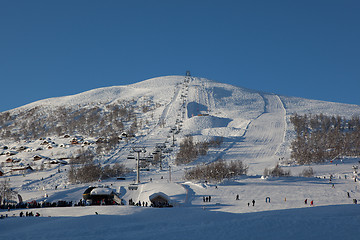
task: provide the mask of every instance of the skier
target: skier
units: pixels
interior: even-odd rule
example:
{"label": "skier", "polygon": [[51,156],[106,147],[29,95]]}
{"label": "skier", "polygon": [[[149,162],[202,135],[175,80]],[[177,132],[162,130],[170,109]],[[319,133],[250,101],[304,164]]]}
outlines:
{"label": "skier", "polygon": [[312,207],[313,205],[313,199],[310,204]]}
{"label": "skier", "polygon": [[255,200],[252,200],[252,203],[254,207],[255,205]]}
{"label": "skier", "polygon": [[209,202],[211,202],[211,196],[208,197]]}
{"label": "skier", "polygon": [[304,203],[307,204],[307,199],[305,199]]}
{"label": "skier", "polygon": [[236,197],[236,200],[239,200],[239,195],[237,193]]}
{"label": "skier", "polygon": [[350,198],[350,193],[348,191],[347,194],[348,198]]}

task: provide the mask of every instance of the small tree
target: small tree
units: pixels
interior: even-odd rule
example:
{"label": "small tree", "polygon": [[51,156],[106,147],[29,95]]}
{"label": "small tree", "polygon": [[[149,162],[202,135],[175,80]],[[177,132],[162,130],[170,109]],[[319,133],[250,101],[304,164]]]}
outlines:
{"label": "small tree", "polygon": [[181,164],[185,164],[190,162],[197,158],[198,154],[198,151],[193,141],[193,137],[191,136],[186,136],[180,144],[180,149],[176,157],[175,163],[178,165]]}
{"label": "small tree", "polygon": [[94,155],[91,151],[87,150],[88,151],[80,151],[78,156],[74,158],[71,159],[70,164],[70,168],[68,174],[68,180],[73,183],[83,183],[95,181],[99,179],[100,179],[102,172],[100,165],[96,165],[94,162]]}
{"label": "small tree", "polygon": [[307,168],[303,169],[302,174],[301,172],[300,176],[307,177],[313,177],[315,173],[312,167]]}
{"label": "small tree", "polygon": [[108,178],[121,176],[126,174],[129,173],[130,170],[127,168],[126,168],[124,164],[115,163],[112,167],[109,165],[104,166],[102,170],[102,174],[101,178],[103,179],[107,179]]}
{"label": "small tree", "polygon": [[223,179],[236,177],[237,176],[245,175],[247,173],[248,167],[240,161],[231,161],[229,164],[221,159],[215,162],[205,165],[199,165],[192,169],[185,171],[185,179],[190,180],[209,180],[222,181]]}
{"label": "small tree", "polygon": [[269,169],[265,168],[264,171],[263,175],[266,176],[278,177],[285,176],[290,176],[290,170],[286,171],[282,169],[279,165],[278,163],[273,169]]}
{"label": "small tree", "polygon": [[11,188],[11,187],[8,181],[4,180],[0,183],[0,205],[5,202],[11,200],[15,200],[17,195]]}

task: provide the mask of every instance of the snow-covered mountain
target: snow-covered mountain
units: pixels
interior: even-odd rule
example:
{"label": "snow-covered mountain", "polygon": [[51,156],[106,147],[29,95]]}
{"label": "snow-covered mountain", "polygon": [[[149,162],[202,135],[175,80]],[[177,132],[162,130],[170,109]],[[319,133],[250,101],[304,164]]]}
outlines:
{"label": "snow-covered mountain", "polygon": [[[0,133],[3,137],[0,142],[1,181],[9,180],[12,187],[20,194],[25,202],[56,202],[61,200],[77,202],[89,185],[108,185],[125,201],[125,206],[101,206],[42,208],[32,210],[47,218],[19,218],[19,213],[33,209],[0,210],[0,215],[15,216],[0,220],[0,238],[17,239],[41,237],[48,239],[77,239],[85,237],[113,239],[121,237],[136,239],[158,239],[159,235],[171,239],[226,239],[243,237],[247,239],[302,239],[306,238],[317,239],[341,238],[350,239],[358,236],[357,226],[360,216],[357,205],[350,206],[356,198],[360,200],[359,182],[353,172],[359,158],[345,158],[333,163],[329,161],[319,165],[312,165],[316,177],[297,177],[307,166],[287,166],[293,177],[281,178],[262,178],[262,171],[290,158],[290,143],[296,137],[289,117],[295,114],[312,114],[337,115],[349,118],[360,115],[360,106],[291,97],[256,91],[195,77],[168,76],[151,79],[130,85],[96,89],[75,95],[41,100],[0,114]],[[132,172],[124,179],[110,178],[99,183],[73,184],[68,181],[69,165],[61,165],[79,152],[87,149],[97,153],[96,161],[104,166],[122,163],[134,170],[136,166],[133,147],[146,148],[141,157],[151,156],[158,144],[164,145],[162,164],[151,166],[140,174],[140,184],[134,185],[136,173]],[[226,161],[240,160],[249,166],[248,175],[221,182],[189,181],[184,180],[184,171],[200,164],[208,164],[221,158]],[[176,165],[175,160],[181,141],[188,135],[193,136],[194,142],[200,142],[221,139],[221,144],[215,147],[211,146],[207,154],[188,164]],[[148,202],[155,193],[168,198],[175,208],[163,209],[130,206],[127,201]],[[109,139],[118,135],[122,139],[106,151],[96,141]],[[212,201],[204,202],[205,196],[212,196]],[[25,170],[28,165],[37,171]],[[310,207],[310,200],[316,202]],[[304,204],[306,198],[309,202]]]}
{"label": "snow-covered mountain", "polygon": [[[141,123],[137,130],[136,136],[131,143],[120,144],[118,149],[104,159],[104,163],[128,162],[126,158],[131,147],[136,145],[152,148],[158,143],[171,142],[173,137],[169,131],[173,128],[181,129],[175,137],[178,142],[187,135],[192,135],[195,141],[205,141],[220,137],[224,139],[221,148],[211,150],[207,157],[198,159],[194,164],[201,162],[210,162],[220,158],[228,161],[233,160],[241,160],[250,165],[249,174],[261,174],[264,168],[274,166],[280,158],[289,159],[289,145],[294,136],[289,119],[292,114],[312,114],[337,115],[349,118],[360,113],[360,106],[283,96],[271,93],[266,93],[221,83],[202,78],[178,76],[169,76],[150,79],[132,85],[101,88],[74,95],[40,100],[10,111],[11,114],[20,116],[18,121],[21,121],[21,113],[28,112],[41,112],[43,118],[53,117],[55,110],[59,108],[75,109],[88,109],[96,107],[105,112],[110,111],[112,107],[125,103],[127,107],[133,108],[137,121]],[[171,155],[166,162],[172,163],[174,155]],[[26,114],[22,121],[28,121]],[[125,122],[124,131],[129,128]],[[109,130],[108,134],[116,130]],[[146,105],[147,110],[143,111]]]}

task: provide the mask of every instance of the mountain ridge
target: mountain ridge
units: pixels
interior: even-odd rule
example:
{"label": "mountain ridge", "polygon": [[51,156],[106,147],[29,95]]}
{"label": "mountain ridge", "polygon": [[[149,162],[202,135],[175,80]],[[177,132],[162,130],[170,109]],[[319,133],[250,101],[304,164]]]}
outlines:
{"label": "mountain ridge", "polygon": [[[171,76],[157,77],[148,79],[135,83],[127,85],[112,86],[106,87],[97,88],[75,94],[63,96],[48,98],[40,100],[35,101],[13,109],[4,112],[22,110],[29,108],[35,107],[41,105],[49,105],[60,106],[65,104],[74,106],[81,105],[81,102],[86,102],[82,104],[85,106],[91,103],[104,103],[102,104],[110,103],[120,97],[123,92],[133,89],[138,91],[142,88],[144,92],[149,93],[145,89],[150,86],[153,91],[156,87],[159,88],[163,88],[170,83],[172,87],[176,83],[180,83],[184,76],[175,75]],[[334,102],[290,96],[282,95],[274,93],[270,93],[262,91],[236,86],[230,84],[218,82],[204,78],[197,78],[206,81],[215,83],[221,86],[230,86],[234,88],[238,88],[246,92],[261,94],[271,94],[280,96],[282,98],[287,100],[287,102],[296,101],[310,101],[315,104],[328,103],[342,104],[348,106],[360,107],[358,106],[360,105],[337,102]],[[130,98],[133,96],[126,96],[125,94],[125,98]],[[89,101],[86,99],[94,99]]]}

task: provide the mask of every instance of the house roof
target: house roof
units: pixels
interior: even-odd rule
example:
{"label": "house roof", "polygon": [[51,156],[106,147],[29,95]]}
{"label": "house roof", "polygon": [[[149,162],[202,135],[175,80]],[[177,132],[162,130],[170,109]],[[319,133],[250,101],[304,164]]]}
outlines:
{"label": "house roof", "polygon": [[165,199],[169,202],[171,201],[169,197],[170,196],[168,196],[162,192],[156,192],[158,193],[153,193],[153,194],[149,196],[150,201],[151,201],[156,198],[160,196],[161,197]]}
{"label": "house roof", "polygon": [[111,195],[113,192],[113,190],[109,188],[94,188],[90,193],[90,195]]}

